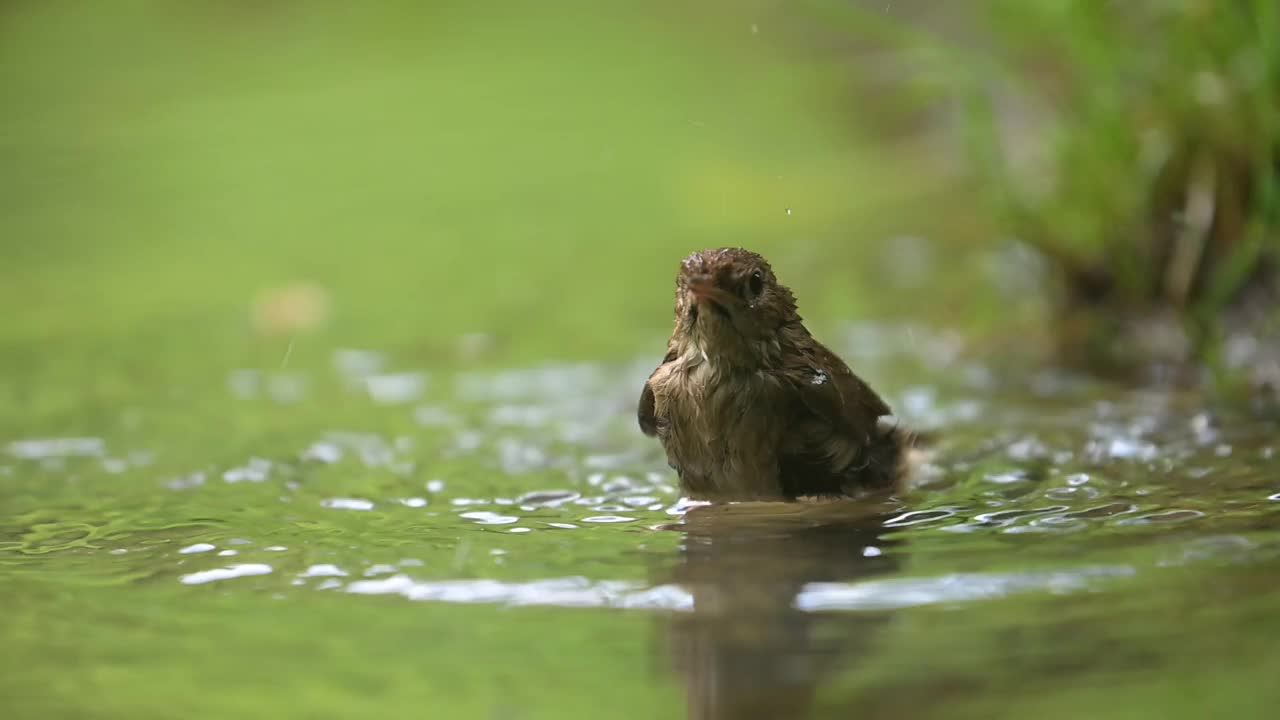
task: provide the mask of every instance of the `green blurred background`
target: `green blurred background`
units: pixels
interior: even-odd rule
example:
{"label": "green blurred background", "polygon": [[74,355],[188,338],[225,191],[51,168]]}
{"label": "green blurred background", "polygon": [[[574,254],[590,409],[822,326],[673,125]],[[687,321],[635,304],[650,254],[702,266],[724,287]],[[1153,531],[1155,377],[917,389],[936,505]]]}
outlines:
{"label": "green blurred background", "polygon": [[381,3],[365,6],[336,3],[143,2],[54,4],[17,2],[4,7],[0,71],[4,172],[0,182],[0,292],[9,312],[3,340],[7,357],[94,342],[151,346],[195,342],[211,354],[246,352],[251,308],[259,292],[292,283],[314,283],[332,304],[332,338],[446,353],[467,333],[487,333],[509,357],[595,357],[634,352],[667,329],[674,267],[692,249],[735,243],[772,255],[813,317],[879,317],[896,309],[877,295],[886,238],[941,226],[931,203],[956,163],[861,129],[860,117],[877,117],[878,96],[852,97],[845,66],[801,52],[780,8],[761,3],[707,5],[594,3]]}
{"label": "green blurred background", "polygon": [[[380,3],[368,6],[280,1],[254,4],[233,2],[5,3],[0,30],[3,172],[0,178],[0,299],[13,308],[3,338],[6,358],[62,343],[141,344],[160,352],[197,334],[209,354],[257,352],[247,321],[263,292],[302,283],[325,309],[314,321],[332,341],[412,348],[435,360],[455,356],[459,338],[481,332],[498,360],[631,354],[665,330],[673,267],[691,249],[729,244],[755,247],[773,258],[816,322],[910,317],[967,329],[1038,319],[1044,300],[1131,315],[1135,306],[1216,319],[1272,261],[1277,243],[1280,91],[1280,11],[1265,1],[1164,0],[1127,6],[990,0],[962,9],[915,1],[679,3]],[[1047,261],[1047,274],[1018,286],[992,277],[992,264],[1012,236]]]}

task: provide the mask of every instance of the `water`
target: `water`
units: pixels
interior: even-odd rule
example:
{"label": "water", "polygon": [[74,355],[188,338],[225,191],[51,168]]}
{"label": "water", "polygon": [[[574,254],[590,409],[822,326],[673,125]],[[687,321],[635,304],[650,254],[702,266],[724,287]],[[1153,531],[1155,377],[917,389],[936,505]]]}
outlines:
{"label": "water", "polygon": [[[20,714],[127,716],[220,716],[237,711],[334,718],[360,710],[377,715],[555,717],[885,717],[1010,717],[1024,714],[1198,717],[1221,711],[1260,717],[1273,699],[1275,601],[1280,598],[1280,495],[1273,423],[1217,410],[1175,393],[1127,391],[1070,375],[1000,371],[932,351],[948,340],[923,333],[852,328],[842,349],[883,386],[906,421],[936,435],[924,486],[893,502],[708,505],[681,503],[658,447],[634,429],[633,403],[649,361],[450,372],[412,383],[414,399],[392,403],[358,379],[370,368],[338,350],[330,367],[300,373],[308,394],[288,400],[246,392],[239,381],[211,382],[234,408],[265,410],[281,439],[241,456],[210,432],[203,452],[166,452],[185,433],[181,408],[136,405],[132,421],[95,437],[19,437],[5,444],[0,467],[7,498],[0,543],[7,608],[0,621],[9,649],[3,695]],[[364,350],[383,373],[395,358]],[[418,377],[410,369],[378,377]]]}
{"label": "water", "polygon": [[[1264,718],[1279,704],[1276,423],[1190,395],[1116,387],[1003,357],[1036,344],[1043,268],[995,241],[952,171],[953,155],[874,111],[922,102],[897,96],[880,47],[858,62],[825,3],[816,16],[768,3],[548,4],[81,3],[9,3],[1,24],[0,143],[0,531],[0,715],[6,718],[1000,718]],[[925,486],[892,503],[702,506],[681,502],[658,444],[640,434],[633,417],[642,380],[661,356],[677,262],[692,249],[734,244],[762,251],[797,294],[803,314],[908,421],[936,438]]]}

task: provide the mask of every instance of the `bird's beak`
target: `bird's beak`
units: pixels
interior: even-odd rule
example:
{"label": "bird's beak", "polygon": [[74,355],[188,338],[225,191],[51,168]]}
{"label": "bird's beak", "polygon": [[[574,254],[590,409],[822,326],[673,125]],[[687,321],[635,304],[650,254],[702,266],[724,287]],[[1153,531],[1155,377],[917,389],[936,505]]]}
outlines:
{"label": "bird's beak", "polygon": [[710,302],[725,308],[729,307],[734,299],[733,295],[716,286],[713,280],[706,275],[693,278],[688,282],[688,289],[695,300],[701,304],[705,302]]}

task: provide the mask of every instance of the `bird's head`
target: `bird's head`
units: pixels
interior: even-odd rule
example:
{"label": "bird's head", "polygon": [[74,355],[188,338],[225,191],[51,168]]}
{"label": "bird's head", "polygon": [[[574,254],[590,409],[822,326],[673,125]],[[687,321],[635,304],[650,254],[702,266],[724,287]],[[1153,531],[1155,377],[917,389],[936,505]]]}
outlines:
{"label": "bird's head", "polygon": [[789,289],[779,283],[769,263],[761,255],[739,248],[723,248],[694,252],[683,261],[677,280],[676,316],[678,336],[709,355],[717,355],[739,364],[758,364],[766,359],[752,356],[776,348],[776,334],[785,324],[799,320],[794,297]]}

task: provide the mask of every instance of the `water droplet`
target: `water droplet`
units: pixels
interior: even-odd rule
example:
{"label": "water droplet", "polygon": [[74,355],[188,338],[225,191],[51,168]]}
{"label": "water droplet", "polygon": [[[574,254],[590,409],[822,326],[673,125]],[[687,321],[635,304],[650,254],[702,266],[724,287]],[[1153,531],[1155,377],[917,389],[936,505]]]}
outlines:
{"label": "water droplet", "polygon": [[7,447],[8,453],[20,459],[37,460],[52,458],[99,456],[105,453],[105,442],[99,438],[51,438],[13,441]]}
{"label": "water droplet", "polygon": [[304,451],[301,456],[303,460],[320,462],[326,464],[332,464],[341,460],[343,455],[342,449],[336,444],[329,442],[318,442],[313,444]]}
{"label": "water droplet", "polygon": [[257,396],[261,383],[261,372],[253,369],[243,369],[234,371],[228,376],[227,385],[232,394],[242,399],[250,399]]}
{"label": "water droplet", "polygon": [[339,349],[333,353],[333,363],[336,369],[344,375],[355,377],[363,377],[380,372],[386,361],[382,354],[374,351],[354,349]]}
{"label": "water droplet", "polygon": [[282,405],[296,404],[305,398],[308,385],[307,377],[294,373],[279,373],[270,377],[268,384],[268,394],[275,403]]}
{"label": "water droplet", "polygon": [[544,490],[542,491],[534,491],[521,496],[516,501],[522,505],[543,506],[555,506],[573,501],[581,497],[580,493],[568,490]]}
{"label": "water droplet", "polygon": [[552,420],[552,409],[542,405],[504,405],[496,406],[490,413],[489,420],[493,425],[533,428],[543,427]]}
{"label": "water droplet", "polygon": [[582,518],[581,522],[600,523],[619,523],[632,522],[637,518],[615,515],[602,515]]}
{"label": "water droplet", "polygon": [[1029,460],[1042,458],[1048,455],[1048,448],[1036,438],[1025,438],[1010,444],[1006,449],[1006,452],[1009,457],[1016,460]]}
{"label": "water droplet", "polygon": [[415,401],[422,395],[427,383],[427,378],[421,373],[412,372],[382,375],[371,375],[364,378],[366,390],[370,398],[376,403],[382,405],[395,405],[404,404]]}
{"label": "water droplet", "polygon": [[1107,447],[1107,453],[1111,458],[1124,459],[1151,460],[1157,456],[1158,452],[1156,447],[1151,443],[1125,438],[1114,438]]}
{"label": "water droplet", "polygon": [[353,582],[347,586],[346,592],[357,594],[380,594],[395,593],[413,586],[413,581],[405,575],[395,575],[381,580],[368,580]]}
{"label": "water droplet", "polygon": [[414,414],[415,419],[418,424],[427,427],[442,427],[454,425],[458,424],[458,418],[442,408],[431,406],[420,406],[415,409]]}
{"label": "water droplet", "polygon": [[669,515],[682,515],[694,508],[704,506],[711,505],[709,501],[694,500],[682,497],[674,504],[665,511]]}
{"label": "water droplet", "polygon": [[638,489],[635,481],[629,476],[621,475],[606,483],[601,487],[601,491],[606,493],[613,494],[631,491]]}
{"label": "water droplet", "polygon": [[345,577],[348,573],[336,566],[331,564],[319,564],[311,566],[299,576],[304,578],[313,577]]}
{"label": "water droplet", "polygon": [[321,501],[321,505],[327,508],[362,511],[368,511],[373,510],[375,506],[372,501],[355,498],[334,498]]}
{"label": "water droplet", "polygon": [[118,474],[128,470],[128,464],[124,459],[111,458],[107,458],[102,461],[103,469],[107,472],[113,474]]}
{"label": "water droplet", "polygon": [[183,584],[192,585],[243,577],[268,574],[272,572],[272,567],[265,564],[239,564],[227,567],[193,573],[181,576],[180,580]]}
{"label": "water droplet", "polygon": [[224,482],[231,483],[251,482],[256,483],[265,481],[268,477],[272,468],[272,461],[254,457],[245,466],[229,469],[223,473]]}
{"label": "water droplet", "polygon": [[201,472],[197,472],[186,476],[169,480],[165,483],[168,488],[180,491],[194,488],[205,484],[206,480],[205,474]]}
{"label": "water droplet", "polygon": [[1101,496],[1101,491],[1093,487],[1081,486],[1058,488],[1051,489],[1045,492],[1045,496],[1057,500],[1069,501],[1076,500],[1094,500]]}
{"label": "water droplet", "polygon": [[583,466],[595,470],[612,470],[620,468],[632,462],[635,458],[629,454],[619,453],[617,454],[595,454],[586,456],[582,462]]}
{"label": "water droplet", "polygon": [[489,500],[476,498],[455,498],[450,501],[451,505],[461,507],[461,506],[478,505],[482,505],[489,504]]}
{"label": "water droplet", "polygon": [[644,507],[654,504],[657,498],[652,496],[638,495],[640,496],[630,496],[621,498],[621,500],[624,505],[637,508]]}
{"label": "water droplet", "polygon": [[512,524],[519,521],[519,517],[510,516],[506,516],[487,511],[473,511],[471,512],[461,513],[458,517],[474,520],[477,524],[484,525],[499,525]]}
{"label": "water droplet", "polygon": [[1011,472],[988,474],[983,477],[986,481],[998,484],[1010,484],[1020,482],[1026,479],[1026,475],[1024,471],[1016,470]]}

